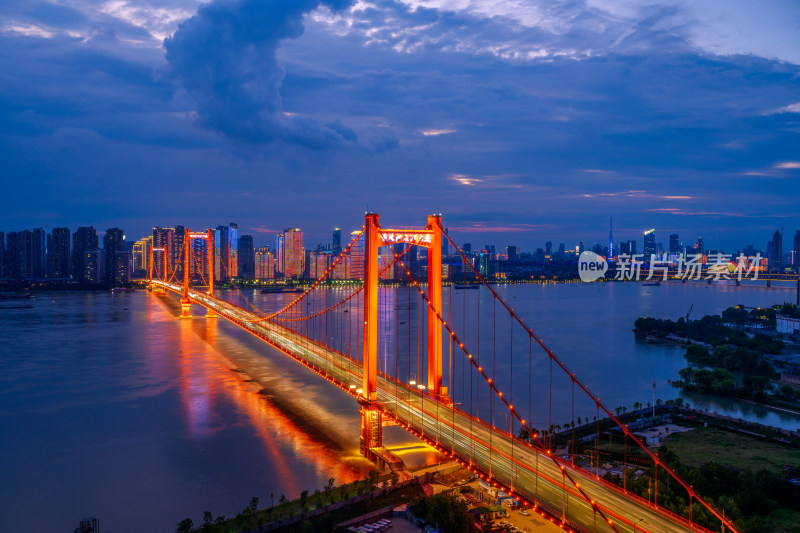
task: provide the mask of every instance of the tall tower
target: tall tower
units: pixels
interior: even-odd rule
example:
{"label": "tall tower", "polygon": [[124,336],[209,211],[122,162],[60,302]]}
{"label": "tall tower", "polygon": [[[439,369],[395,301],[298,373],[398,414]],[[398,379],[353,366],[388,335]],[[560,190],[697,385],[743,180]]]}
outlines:
{"label": "tall tower", "polygon": [[613,231],[613,217],[610,217],[609,228],[609,249],[608,260],[613,262],[614,258]]}

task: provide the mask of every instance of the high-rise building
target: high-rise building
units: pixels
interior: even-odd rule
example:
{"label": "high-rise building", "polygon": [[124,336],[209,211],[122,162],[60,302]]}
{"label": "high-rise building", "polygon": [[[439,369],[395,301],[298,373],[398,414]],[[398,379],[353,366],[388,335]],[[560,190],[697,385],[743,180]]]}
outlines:
{"label": "high-rise building", "polygon": [[208,257],[208,243],[206,239],[190,239],[190,259],[189,264],[190,270],[189,274],[192,281],[199,282],[207,285],[209,280]]}
{"label": "high-rise building", "polygon": [[651,255],[655,255],[657,252],[657,248],[655,240],[655,229],[649,229],[644,232],[643,254],[645,254],[645,258],[647,258]]}
{"label": "high-rise building", "polygon": [[183,274],[184,258],[185,251],[183,247],[185,236],[185,226],[181,225],[176,225],[174,229],[172,252],[170,261],[171,269],[175,271],[176,280],[181,281],[183,280]]}
{"label": "high-rise building", "polygon": [[241,235],[238,239],[238,277],[241,279],[255,279],[255,254],[253,241],[253,237],[249,235]]}
{"label": "high-rise building", "polygon": [[254,255],[255,262],[254,269],[254,274],[256,279],[273,279],[275,272],[274,258],[273,255],[266,246],[256,248]]}
{"label": "high-rise building", "polygon": [[[797,266],[800,265],[800,230],[797,230],[794,237],[793,248],[793,266]],[[2,238],[0,238],[0,241],[2,241]]]}
{"label": "high-rise building", "polygon": [[80,283],[87,282],[85,274],[86,270],[85,262],[87,257],[87,252],[99,249],[99,241],[95,228],[91,227],[79,227],[73,235],[72,258],[72,271],[73,279]]}
{"label": "high-rise building", "polygon": [[780,231],[776,230],[773,236],[772,241],[772,254],[769,259],[770,269],[781,270],[783,265],[782,251],[782,235]]}
{"label": "high-rise building", "polygon": [[288,229],[284,231],[284,254],[283,252],[284,268],[283,275],[287,278],[293,278],[298,279],[302,277],[304,270],[304,265],[305,253],[303,245],[303,234],[302,230],[298,228]]}
{"label": "high-rise building", "polygon": [[229,259],[230,277],[234,278],[238,277],[238,258],[239,254],[238,247],[238,224],[231,222],[228,227],[228,231],[229,253]]}
{"label": "high-rise building", "polygon": [[697,242],[696,243],[694,247],[695,249],[695,253],[698,254],[703,255],[705,254],[704,243],[702,236],[698,236]]}
{"label": "high-rise building", "polygon": [[69,228],[54,228],[51,233],[47,236],[46,243],[46,277],[52,279],[60,279],[65,280],[70,278],[70,242],[71,232]]}
{"label": "high-rise building", "polygon": [[507,257],[509,261],[513,261],[517,260],[519,253],[519,246],[507,246]]}
{"label": "high-rise building", "polygon": [[547,241],[545,247],[545,253],[547,256],[551,256],[552,252],[552,241]]}
{"label": "high-rise building", "polygon": [[614,255],[613,232],[613,217],[610,217],[609,228],[609,252],[608,261],[614,261]]}
{"label": "high-rise building", "polygon": [[5,265],[7,277],[20,281],[44,278],[45,268],[45,234],[43,228],[36,228],[32,231],[26,230],[15,232],[9,232],[6,237]]}
{"label": "high-rise building", "polygon": [[278,233],[276,236],[275,263],[275,271],[276,277],[279,275],[283,275],[285,268],[285,253],[285,237],[284,233]]}
{"label": "high-rise building", "polygon": [[358,231],[351,232],[351,240],[358,238],[358,239],[350,249],[350,279],[363,279],[364,275],[364,237],[359,229]]}
{"label": "high-rise building", "polygon": [[152,242],[153,250],[153,278],[171,279],[175,268],[175,264],[173,260],[174,240],[174,236],[175,232],[174,228],[167,228],[157,227],[153,229],[153,238]]}
{"label": "high-rise building", "polygon": [[45,277],[46,267],[46,234],[43,228],[34,228],[31,237],[31,279],[41,279]]}
{"label": "high-rise building", "polygon": [[669,253],[681,253],[681,248],[678,234],[670,234],[669,241]]}
{"label": "high-rise building", "polygon": [[317,251],[309,253],[308,274],[309,279],[318,279],[325,275],[325,273],[332,263],[332,253],[328,251]]}
{"label": "high-rise building", "polygon": [[5,233],[0,231],[0,279],[6,278],[5,267],[5,256],[6,252],[5,247]]}
{"label": "high-rise building", "polygon": [[133,262],[132,269],[133,270],[132,275],[138,277],[144,277],[147,275],[150,255],[150,249],[152,246],[152,235],[139,240],[134,243],[132,253],[133,253],[132,262]]}
{"label": "high-rise building", "polygon": [[86,250],[83,254],[83,275],[82,280],[84,283],[95,284],[101,284],[105,278],[105,250],[96,248],[92,250]]}
{"label": "high-rise building", "polygon": [[338,228],[334,228],[332,238],[332,253],[334,257],[338,257],[342,252],[341,235],[341,229],[337,227]]}
{"label": "high-rise building", "polygon": [[469,256],[472,252],[472,247],[471,243],[464,243],[462,249],[465,255]]}
{"label": "high-rise building", "polygon": [[[132,252],[125,250],[120,251],[116,251],[114,255],[115,257],[115,263],[113,266],[115,270],[114,276],[113,276],[115,284],[122,285],[129,283],[130,281],[132,258]],[[105,278],[110,278],[107,274]]]}
{"label": "high-rise building", "polygon": [[[118,228],[109,228],[103,238],[104,259],[105,263],[104,268],[104,282],[113,286],[124,282],[117,278],[119,271],[117,253],[124,251],[124,235],[122,230]],[[129,268],[127,274],[129,278]]]}

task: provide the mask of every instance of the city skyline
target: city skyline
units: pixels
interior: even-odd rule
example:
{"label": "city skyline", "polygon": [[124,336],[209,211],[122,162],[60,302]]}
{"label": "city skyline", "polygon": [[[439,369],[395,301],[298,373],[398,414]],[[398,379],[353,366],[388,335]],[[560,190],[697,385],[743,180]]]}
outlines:
{"label": "city skyline", "polygon": [[468,242],[480,242],[487,233],[501,235],[497,240],[529,248],[547,239],[604,241],[607,217],[614,216],[617,239],[651,228],[689,236],[697,228],[706,240],[729,250],[741,241],[764,247],[762,235],[797,223],[800,191],[798,141],[800,43],[797,5],[782,2],[687,5],[670,0],[635,3],[620,1],[603,4],[421,0],[364,2],[330,1],[283,2],[166,0],[156,10],[146,3],[124,2],[114,9],[90,3],[75,4],[7,2],[0,9],[6,23],[0,31],[4,65],[2,147],[6,190],[0,202],[0,227],[124,227],[132,235],[145,234],[154,220],[204,228],[209,220],[234,220],[257,240],[289,226],[303,228],[310,239],[322,241],[332,227],[356,228],[364,211],[378,211],[386,222],[411,220],[436,212]]}

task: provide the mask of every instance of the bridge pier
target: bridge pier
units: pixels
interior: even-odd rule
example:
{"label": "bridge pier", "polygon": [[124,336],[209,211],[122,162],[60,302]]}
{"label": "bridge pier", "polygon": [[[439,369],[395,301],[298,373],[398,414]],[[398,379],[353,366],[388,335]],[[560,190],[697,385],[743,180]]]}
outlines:
{"label": "bridge pier", "polygon": [[737,279],[736,282],[736,286],[740,286],[741,284],[741,280]]}
{"label": "bridge pier", "polygon": [[186,318],[192,318],[191,313],[191,299],[181,298],[180,302],[181,308],[181,314],[179,318],[185,319]]}
{"label": "bridge pier", "polygon": [[769,279],[765,280],[767,281],[767,286],[768,288],[771,287],[771,280]]}
{"label": "bridge pier", "polygon": [[359,402],[361,405],[360,410],[361,420],[360,443],[360,451],[368,460],[376,461],[378,458],[372,450],[374,448],[379,448],[383,446],[382,439],[382,412],[375,406],[375,402],[372,402],[360,399]]}

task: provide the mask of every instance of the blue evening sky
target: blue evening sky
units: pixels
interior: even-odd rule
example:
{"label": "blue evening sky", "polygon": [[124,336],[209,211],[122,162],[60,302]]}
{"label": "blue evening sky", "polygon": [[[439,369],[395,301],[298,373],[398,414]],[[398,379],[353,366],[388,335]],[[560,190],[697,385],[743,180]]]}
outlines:
{"label": "blue evening sky", "polygon": [[614,216],[615,240],[641,238],[642,229],[656,227],[659,243],[676,231],[687,244],[701,233],[708,247],[735,249],[751,243],[762,249],[775,229],[785,228],[785,243],[800,229],[800,3],[795,0],[358,0],[49,0],[4,0],[0,5],[0,231],[59,226],[123,227],[129,239],[140,238],[153,226],[183,224],[197,230],[233,221],[260,243],[274,244],[274,233],[288,226],[304,228],[307,248],[329,240],[332,227],[359,228],[366,210],[378,211],[385,226],[423,225],[427,214],[439,211],[458,241],[533,249],[550,239],[571,245],[607,240],[609,216]]}

